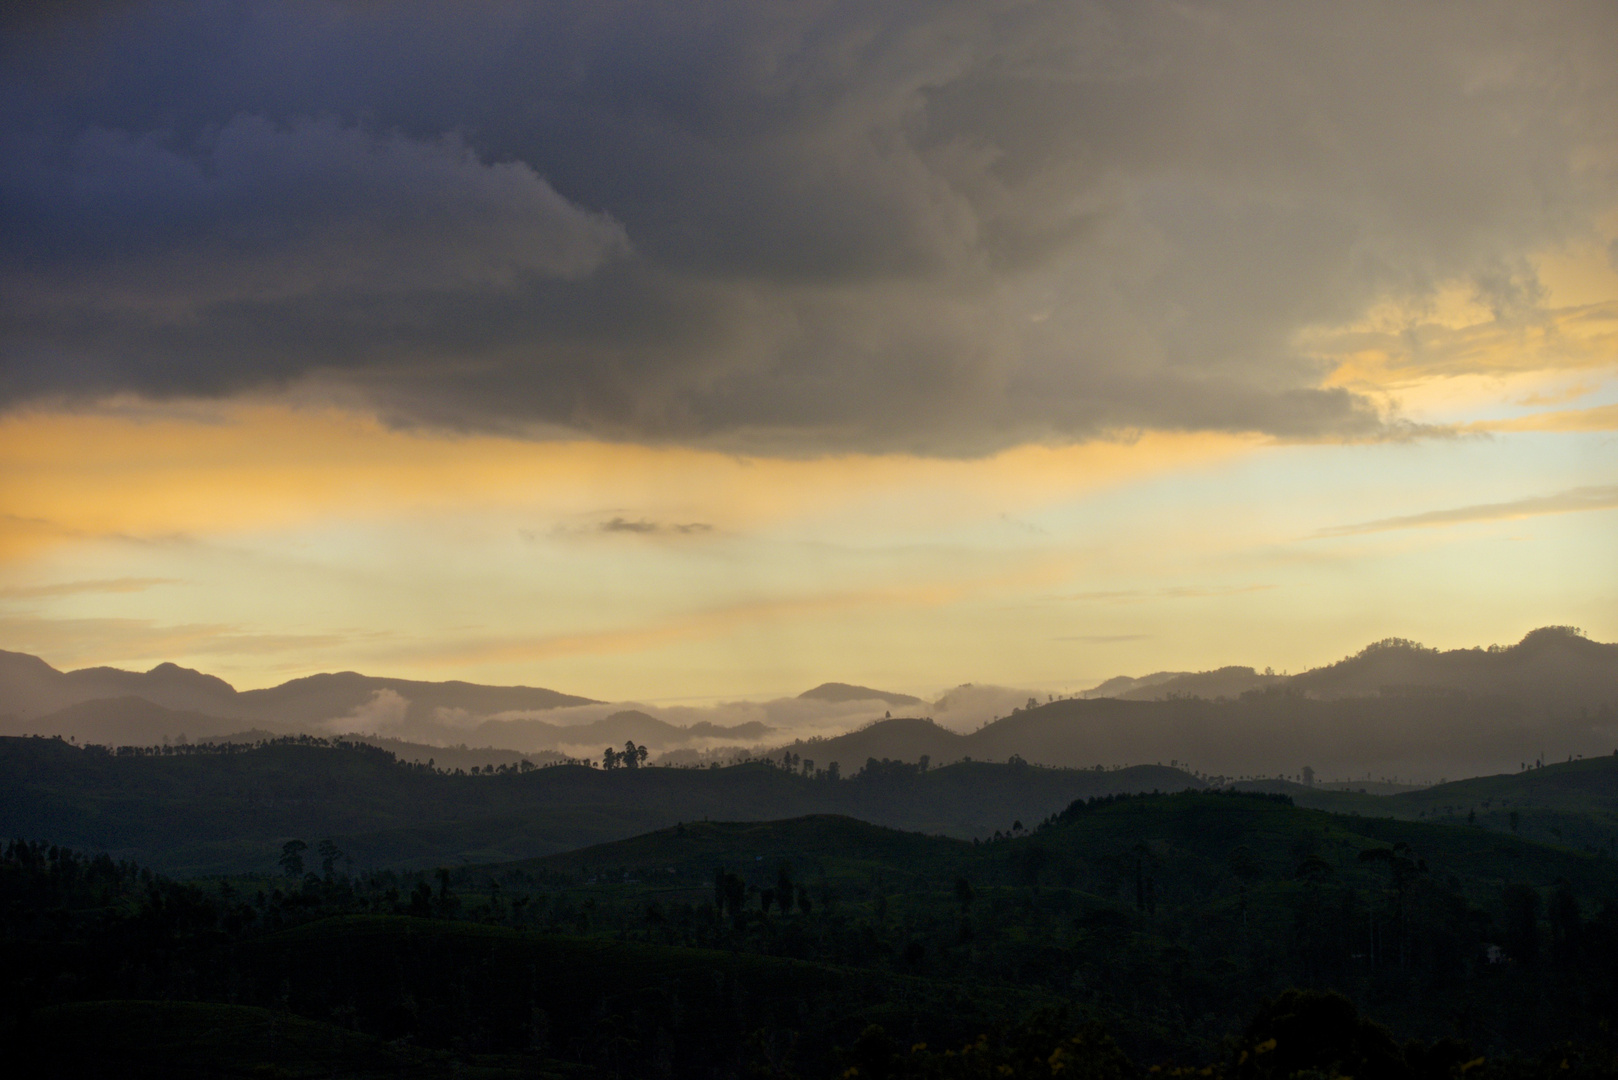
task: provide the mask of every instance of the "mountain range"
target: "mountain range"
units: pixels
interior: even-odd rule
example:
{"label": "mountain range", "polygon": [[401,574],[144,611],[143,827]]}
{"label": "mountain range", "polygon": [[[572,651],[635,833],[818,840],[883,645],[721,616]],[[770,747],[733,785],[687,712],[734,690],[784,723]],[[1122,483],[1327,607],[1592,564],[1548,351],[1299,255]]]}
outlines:
{"label": "mountain range", "polygon": [[1551,626],[1531,631],[1517,645],[1440,651],[1399,637],[1382,640],[1338,662],[1291,676],[1234,665],[1203,672],[1159,672],[1141,677],[1118,676],[1078,695],[1086,699],[1163,700],[1186,697],[1233,698],[1252,691],[1281,686],[1311,698],[1327,700],[1403,693],[1460,692],[1471,696],[1508,695],[1549,703],[1586,705],[1612,699],[1618,681],[1618,646],[1590,641],[1573,627]]}
{"label": "mountain range", "polygon": [[[739,753],[790,754],[851,768],[871,758],[945,763],[967,759],[1004,761],[1015,755],[1034,763],[1067,767],[1184,763],[1208,776],[1297,775],[1307,764],[1324,778],[1421,781],[1515,769],[1529,763],[1609,753],[1618,745],[1618,645],[1593,642],[1568,627],[1535,629],[1514,646],[1439,651],[1397,638],[1379,642],[1342,661],[1290,676],[1240,667],[1112,679],[1076,698],[1028,702],[974,731],[963,733],[950,710],[965,700],[1005,698],[1005,689],[961,685],[929,705],[917,697],[843,683],[824,683],[785,703],[830,710],[856,724],[897,708],[911,713],[833,735],[798,737],[764,721],[672,723],[641,708],[624,708],[544,688],[378,678],[350,672],[316,675],[260,690],[238,691],[219,678],[167,663],[142,673],[102,667],[63,672],[28,654],[0,652],[0,734],[44,734],[114,745],[238,738],[245,732],[366,736],[401,740],[402,757],[415,760],[435,746],[485,746],[491,765],[517,754],[591,757],[628,741],[696,761]],[[933,711],[952,720],[950,727],[933,721]]]}
{"label": "mountain range", "polygon": [[0,650],[0,710],[24,721],[96,699],[137,698],[165,708],[225,719],[288,727],[322,724],[354,713],[377,702],[379,695],[396,695],[404,703],[406,720],[428,721],[442,710],[459,710],[478,715],[594,704],[592,699],[541,688],[488,686],[457,681],[434,682],[366,676],[353,672],[325,673],[297,679],[266,689],[238,691],[222,679],[167,662],[142,673],[101,666],[62,673],[36,656]]}

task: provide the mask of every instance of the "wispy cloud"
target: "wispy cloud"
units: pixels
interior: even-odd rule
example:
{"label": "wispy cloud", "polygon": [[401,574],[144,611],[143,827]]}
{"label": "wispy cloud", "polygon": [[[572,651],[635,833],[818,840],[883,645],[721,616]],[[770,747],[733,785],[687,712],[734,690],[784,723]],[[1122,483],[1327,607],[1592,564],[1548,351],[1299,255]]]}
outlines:
{"label": "wispy cloud", "polygon": [[1474,522],[1515,519],[1543,515],[1618,508],[1618,484],[1575,488],[1551,495],[1531,497],[1505,502],[1475,505],[1388,518],[1318,530],[1311,537],[1324,538],[1357,535],[1402,529],[1432,527]]}
{"label": "wispy cloud", "polygon": [[1537,431],[1554,432],[1618,431],[1618,404],[1583,409],[1563,410],[1541,413],[1505,420],[1482,421],[1467,425],[1467,430],[1490,432]]}
{"label": "wispy cloud", "polygon": [[1096,591],[1068,594],[1058,598],[1064,600],[1115,603],[1140,603],[1162,599],[1204,599],[1258,592],[1276,588],[1271,583],[1227,586],[1174,586],[1152,589]]}
{"label": "wispy cloud", "polygon": [[633,518],[617,515],[608,519],[580,524],[559,524],[547,531],[531,529],[518,529],[518,536],[527,543],[537,543],[548,537],[557,538],[571,538],[612,535],[667,536],[674,537],[707,534],[716,531],[712,524],[704,522],[681,522],[661,521],[643,517]]}
{"label": "wispy cloud", "polygon": [[341,634],[276,634],[247,632],[236,626],[214,623],[161,624],[147,619],[100,618],[56,619],[19,616],[0,618],[0,637],[9,647],[41,656],[56,666],[170,660],[202,655],[269,655],[329,649],[347,642]]}
{"label": "wispy cloud", "polygon": [[88,580],[48,584],[0,588],[0,599],[11,600],[42,599],[89,593],[100,594],[112,594],[140,592],[155,586],[180,583],[178,578],[125,577],[113,579]]}
{"label": "wispy cloud", "polygon": [[690,534],[711,532],[713,528],[711,524],[699,522],[683,523],[665,523],[642,519],[631,520],[621,517],[615,517],[596,526],[596,531],[604,533],[665,534]]}
{"label": "wispy cloud", "polygon": [[1599,387],[1592,383],[1580,383],[1575,385],[1548,392],[1532,392],[1518,399],[1516,404],[1526,407],[1538,407],[1564,404],[1594,392]]}

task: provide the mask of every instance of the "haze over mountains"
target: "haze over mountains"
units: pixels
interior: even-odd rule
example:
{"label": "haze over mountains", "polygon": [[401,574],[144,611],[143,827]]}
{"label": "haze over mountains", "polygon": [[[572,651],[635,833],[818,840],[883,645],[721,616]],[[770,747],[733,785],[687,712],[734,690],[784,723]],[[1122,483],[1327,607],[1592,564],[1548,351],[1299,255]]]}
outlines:
{"label": "haze over mountains", "polygon": [[787,750],[820,763],[856,767],[868,758],[1004,761],[1015,754],[1033,763],[1070,767],[1176,762],[1210,775],[1293,775],[1310,764],[1322,778],[1393,777],[1422,781],[1516,769],[1526,762],[1611,753],[1618,741],[1618,645],[1594,643],[1568,628],[1546,627],[1513,646],[1440,651],[1392,638],[1339,662],[1290,676],[1239,667],[1112,679],[1074,699],[1038,701],[1031,693],[965,683],[929,704],[916,697],[842,683],[824,683],[794,698],[699,707],[626,707],[547,689],[377,678],[350,672],[310,676],[263,690],[238,691],[218,678],[167,663],[142,673],[100,667],[61,673],[36,656],[0,652],[0,734],[42,734],[115,745],[282,734],[363,735],[388,740],[401,757],[425,760],[434,747],[487,746],[491,764],[520,755],[597,757],[601,747],[634,740],[668,763],[693,763]]}

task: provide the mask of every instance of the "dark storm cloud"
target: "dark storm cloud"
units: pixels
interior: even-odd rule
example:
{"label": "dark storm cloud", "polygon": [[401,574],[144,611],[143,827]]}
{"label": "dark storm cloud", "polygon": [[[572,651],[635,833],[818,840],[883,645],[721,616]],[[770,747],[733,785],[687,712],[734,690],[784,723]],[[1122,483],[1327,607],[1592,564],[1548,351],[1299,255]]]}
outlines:
{"label": "dark storm cloud", "polygon": [[1355,318],[1374,301],[1465,280],[1503,317],[1528,318],[1539,295],[1523,253],[1587,230],[1613,189],[1615,19],[1609,5],[1220,5],[1129,3],[846,5],[232,4],[87,7],[10,26],[4,42],[0,398],[15,403],[130,391],[157,396],[216,395],[269,386],[366,403],[396,422],[589,434],[789,453],[865,448],[960,454],[1127,429],[1256,430],[1291,438],[1384,437],[1401,429],[1364,397],[1322,386],[1324,362],[1297,349],[1301,328]]}

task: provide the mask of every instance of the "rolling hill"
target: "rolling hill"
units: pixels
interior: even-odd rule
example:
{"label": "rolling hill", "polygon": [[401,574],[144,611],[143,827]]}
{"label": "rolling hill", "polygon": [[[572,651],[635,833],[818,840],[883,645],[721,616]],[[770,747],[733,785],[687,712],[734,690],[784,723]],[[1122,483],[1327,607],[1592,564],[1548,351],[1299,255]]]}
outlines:
{"label": "rolling hill", "polygon": [[1238,783],[1235,788],[1286,794],[1300,805],[1342,813],[1356,813],[1410,820],[1438,821],[1515,836],[1595,854],[1618,855],[1618,753],[1488,776],[1482,776],[1384,796],[1360,794],[1350,790],[1329,790],[1276,779]]}
{"label": "rolling hill", "polygon": [[922,700],[914,696],[877,690],[866,687],[836,682],[827,682],[801,693],[798,698],[835,702],[864,701],[880,701],[896,707],[902,707],[922,704]]}
{"label": "rolling hill", "polygon": [[1201,783],[1180,770],[1151,767],[1101,772],[972,763],[922,773],[911,767],[880,769],[844,780],[816,779],[761,763],[710,769],[653,768],[604,770],[574,765],[477,775],[442,772],[397,762],[391,754],[363,744],[323,745],[307,739],[213,753],[185,747],[185,752],[114,755],[45,738],[0,738],[0,835],[37,837],[83,849],[107,851],[177,873],[209,873],[270,868],[284,840],[334,838],[362,866],[423,866],[516,859],[634,835],[681,821],[770,819],[833,812],[897,827],[964,837],[982,836],[1048,815],[1078,798],[1129,791],[1176,790]]}
{"label": "rolling hill", "polygon": [[924,717],[895,717],[840,736],[794,742],[789,750],[819,762],[892,758],[916,762],[924,754],[935,764],[971,759],[1004,761],[1015,754],[1035,763],[1068,769],[1150,762],[1183,767],[1204,775],[1228,777],[1296,775],[1308,764],[1322,780],[1389,777],[1427,784],[1454,777],[1516,771],[1522,762],[1611,754],[1618,745],[1618,695],[1590,706],[1543,702],[1522,696],[1397,691],[1371,696],[1309,697],[1289,684],[1226,699],[1178,698],[1166,700],[1068,699],[1022,709],[966,735],[951,731]]}

